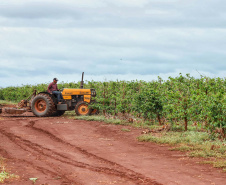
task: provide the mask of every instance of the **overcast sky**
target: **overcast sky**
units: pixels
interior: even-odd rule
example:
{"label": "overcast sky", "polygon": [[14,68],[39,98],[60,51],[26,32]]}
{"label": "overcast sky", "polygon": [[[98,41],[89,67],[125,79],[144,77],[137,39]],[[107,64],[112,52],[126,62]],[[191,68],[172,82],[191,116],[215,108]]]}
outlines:
{"label": "overcast sky", "polygon": [[165,79],[171,76],[189,73],[195,77],[204,76],[226,78],[226,0],[220,0],[0,0],[0,87],[28,84],[50,83],[54,77],[65,82],[80,81],[82,72],[85,71],[85,80],[139,80],[157,80],[157,75]]}

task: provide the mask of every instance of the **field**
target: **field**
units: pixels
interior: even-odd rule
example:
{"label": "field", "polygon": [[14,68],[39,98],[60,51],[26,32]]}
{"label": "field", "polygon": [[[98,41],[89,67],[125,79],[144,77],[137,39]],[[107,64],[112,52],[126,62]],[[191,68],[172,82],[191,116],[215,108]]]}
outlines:
{"label": "field", "polygon": [[[39,184],[45,185],[70,184],[179,184],[225,184],[226,172],[226,145],[225,141],[226,135],[226,98],[225,91],[226,83],[225,79],[203,77],[196,79],[188,75],[181,76],[164,81],[159,77],[158,81],[147,82],[143,81],[119,81],[99,82],[89,81],[85,82],[85,88],[95,88],[98,94],[92,107],[99,109],[101,116],[87,117],[76,117],[73,112],[61,117],[36,118],[32,113],[25,113],[21,115],[8,115],[4,113],[0,114],[0,136],[1,140],[0,147],[0,182],[3,178],[5,183],[18,185]],[[36,85],[25,85],[18,87],[0,88],[0,104],[10,101],[17,102],[30,96],[35,89],[40,92],[46,90],[48,84],[40,84]],[[67,83],[62,82],[57,87],[62,88],[79,88],[79,82]]]}
{"label": "field", "polygon": [[137,141],[137,137],[143,133],[144,129],[128,126],[108,124],[103,122],[69,119],[65,117],[55,118],[38,118],[33,116],[32,113],[24,113],[24,115],[16,116],[10,116],[6,114],[1,114],[0,121],[0,136],[1,140],[0,149],[0,155],[5,159],[7,164],[5,168],[10,174],[14,174],[15,178],[6,179],[5,184],[21,185],[42,184],[48,185],[75,184],[146,184],[150,185],[167,184],[181,184],[185,185],[196,184],[216,184],[220,185],[225,183],[226,173],[219,169],[213,167],[209,164],[203,164],[201,158],[190,158],[184,153],[180,151],[169,150],[169,146]]}

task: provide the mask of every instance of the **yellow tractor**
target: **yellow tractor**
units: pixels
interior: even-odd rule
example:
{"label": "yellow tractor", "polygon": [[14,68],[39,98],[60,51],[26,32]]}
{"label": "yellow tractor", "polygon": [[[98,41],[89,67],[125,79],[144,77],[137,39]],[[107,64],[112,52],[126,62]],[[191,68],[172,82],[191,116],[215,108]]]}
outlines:
{"label": "yellow tractor", "polygon": [[65,88],[61,90],[60,90],[63,98],[60,102],[62,103],[60,105],[57,101],[57,97],[54,95],[47,92],[41,92],[37,94],[36,90],[27,100],[23,100],[18,104],[20,109],[21,108],[25,108],[24,110],[33,112],[33,114],[39,117],[54,116],[59,116],[63,115],[66,111],[71,110],[75,110],[75,113],[80,116],[81,115],[85,115],[96,114],[97,110],[90,108],[89,105],[93,102],[92,98],[96,96],[96,92],[95,89],[84,89],[83,86],[83,81],[84,71],[82,74],[82,78],[81,82],[80,89]]}

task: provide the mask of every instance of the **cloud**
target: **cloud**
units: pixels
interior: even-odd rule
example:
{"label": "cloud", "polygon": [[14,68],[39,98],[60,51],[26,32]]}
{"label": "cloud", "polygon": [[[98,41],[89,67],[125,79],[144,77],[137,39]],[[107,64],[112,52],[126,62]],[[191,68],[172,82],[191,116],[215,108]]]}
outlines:
{"label": "cloud", "polygon": [[51,0],[43,0],[35,1],[23,0],[19,2],[14,0],[6,0],[0,7],[0,15],[2,18],[2,24],[14,27],[15,25],[20,26],[41,27],[43,26],[51,28],[60,28],[71,27],[75,28],[80,27],[110,27],[135,28],[170,27],[216,27],[225,28],[225,11],[226,6],[224,0],[218,0],[214,1],[210,0],[186,0],[182,1],[176,0],[163,1],[149,0],[132,0],[128,1],[114,0],[109,0],[105,1],[101,0],[89,0],[81,1],[61,0],[57,1]]}
{"label": "cloud", "polygon": [[94,8],[102,6],[104,4],[97,0],[92,1],[88,0],[79,1],[65,0],[61,0],[57,1],[53,0],[22,0],[18,2],[17,0],[6,0],[8,1],[1,2],[0,11],[1,9],[0,14],[4,17],[14,18],[33,19],[54,18],[67,17],[71,17],[76,18],[78,14],[75,12],[80,8]]}
{"label": "cloud", "polygon": [[182,1],[176,0],[87,0],[80,1],[64,0],[23,0],[19,2],[15,0],[0,1],[0,81],[6,80],[8,84],[14,84],[13,79],[17,78],[19,82],[26,81],[30,78],[38,80],[50,78],[57,75],[65,80],[64,76],[77,78],[83,71],[90,77],[96,79],[111,78],[154,78],[160,75],[165,76],[182,72],[191,73],[198,75],[197,71],[207,74],[224,77],[224,73],[226,69],[226,44],[225,40],[226,36],[225,23],[226,16],[225,12],[226,4],[223,0],[186,0]]}

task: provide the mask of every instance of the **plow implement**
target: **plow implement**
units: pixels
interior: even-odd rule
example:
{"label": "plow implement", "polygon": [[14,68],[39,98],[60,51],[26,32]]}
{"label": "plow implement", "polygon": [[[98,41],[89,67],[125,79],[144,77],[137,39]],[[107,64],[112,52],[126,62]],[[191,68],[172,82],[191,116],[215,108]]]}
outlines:
{"label": "plow implement", "polygon": [[22,113],[29,111],[25,108],[21,108],[13,107],[0,107],[0,115],[1,113],[14,114],[24,114]]}
{"label": "plow implement", "polygon": [[[26,109],[21,109],[8,107],[7,108],[3,108],[3,112],[4,112],[8,114],[22,114],[28,110]],[[0,113],[2,112],[1,110]]]}

